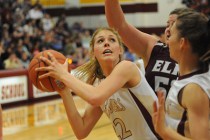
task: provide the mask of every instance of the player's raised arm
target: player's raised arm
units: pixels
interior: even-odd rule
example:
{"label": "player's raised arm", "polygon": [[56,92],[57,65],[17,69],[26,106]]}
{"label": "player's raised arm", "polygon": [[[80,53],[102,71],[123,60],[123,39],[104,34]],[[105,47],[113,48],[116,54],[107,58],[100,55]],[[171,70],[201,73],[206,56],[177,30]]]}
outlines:
{"label": "player's raised arm", "polygon": [[146,33],[140,31],[133,26],[126,22],[122,9],[118,0],[105,0],[105,12],[106,16],[109,26],[115,28],[119,33],[123,40],[123,41],[128,48],[134,52],[144,60],[145,65],[147,65],[147,63],[150,57],[151,52],[154,46],[157,41],[157,39],[150,35]]}

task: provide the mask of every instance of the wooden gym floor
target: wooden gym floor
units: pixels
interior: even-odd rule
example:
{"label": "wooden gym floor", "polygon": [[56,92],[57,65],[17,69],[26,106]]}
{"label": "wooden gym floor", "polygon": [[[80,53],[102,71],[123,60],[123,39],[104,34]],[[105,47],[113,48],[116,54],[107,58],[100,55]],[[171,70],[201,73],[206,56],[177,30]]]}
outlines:
{"label": "wooden gym floor", "polygon": [[[6,140],[77,140],[77,138],[75,137],[70,125],[68,122],[65,110],[61,99],[54,99],[52,100],[43,102],[30,105],[17,107],[15,108],[3,109],[3,139]],[[92,132],[90,134],[85,140],[118,140],[110,123],[108,119],[105,114],[104,114],[96,125]],[[75,95],[74,99],[77,107],[82,114],[86,103],[81,99]]]}

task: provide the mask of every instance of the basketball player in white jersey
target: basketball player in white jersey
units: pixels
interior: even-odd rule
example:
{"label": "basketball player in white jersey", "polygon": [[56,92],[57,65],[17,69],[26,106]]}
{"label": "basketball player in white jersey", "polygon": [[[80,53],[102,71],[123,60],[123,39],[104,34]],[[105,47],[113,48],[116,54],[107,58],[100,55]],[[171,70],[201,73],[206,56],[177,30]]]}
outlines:
{"label": "basketball player in white jersey", "polygon": [[[152,104],[157,98],[154,92],[147,82],[144,76],[135,63],[128,61],[122,59],[123,52],[122,47],[123,45],[117,32],[110,28],[102,28],[95,31],[95,32],[90,43],[91,53],[89,62],[77,68],[75,75],[86,80],[86,84],[69,73],[66,68],[68,64],[67,62],[63,65],[59,64],[51,54],[49,54],[51,59],[43,58],[41,59],[50,66],[37,69],[39,71],[48,71],[48,73],[39,78],[43,78],[47,76],[51,76],[63,82],[66,86],[66,88],[59,91],[64,103],[67,113],[68,118],[74,132],[78,139],[82,139],[87,137],[101,116],[104,111],[111,121],[117,136],[120,140],[155,140],[159,139],[154,130],[152,123]],[[91,104],[86,110],[83,116],[80,115],[76,108],[71,94],[69,88],[76,94]],[[100,81],[97,84],[96,79]]]}
{"label": "basketball player in white jersey", "polygon": [[[205,16],[200,13],[194,11],[189,11],[178,16],[176,21],[171,29],[171,35],[169,38],[169,49],[171,58],[178,62],[180,71],[179,75],[178,80],[174,82],[169,92],[165,102],[165,112],[164,110],[164,97],[161,93],[159,96],[160,105],[159,108],[154,103],[154,109],[153,122],[156,130],[160,135],[163,139],[174,140],[187,140],[191,139],[196,140],[210,140],[210,74],[209,70],[210,54],[210,22]],[[164,112],[166,114],[167,126],[165,123],[165,116]]]}

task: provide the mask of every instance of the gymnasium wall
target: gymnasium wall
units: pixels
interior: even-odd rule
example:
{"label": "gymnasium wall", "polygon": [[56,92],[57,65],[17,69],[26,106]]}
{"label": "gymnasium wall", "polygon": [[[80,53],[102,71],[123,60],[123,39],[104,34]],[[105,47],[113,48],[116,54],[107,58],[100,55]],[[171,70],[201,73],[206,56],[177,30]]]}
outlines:
{"label": "gymnasium wall", "polygon": [[[151,34],[153,29],[155,30],[160,29],[162,30],[165,27],[168,15],[173,9],[180,7],[184,7],[186,6],[181,3],[181,0],[120,0],[120,2],[123,8],[125,15],[126,18],[128,22],[140,29],[150,29],[148,30]],[[107,26],[106,17],[105,19],[104,10],[104,0],[61,0],[64,2],[63,6],[59,7],[53,8],[49,6],[44,6],[48,9],[46,11],[48,12],[56,18],[60,16],[63,12],[64,13],[68,16],[67,20],[70,25],[71,25],[75,22],[81,22],[85,28],[94,29],[98,27],[105,26]]]}

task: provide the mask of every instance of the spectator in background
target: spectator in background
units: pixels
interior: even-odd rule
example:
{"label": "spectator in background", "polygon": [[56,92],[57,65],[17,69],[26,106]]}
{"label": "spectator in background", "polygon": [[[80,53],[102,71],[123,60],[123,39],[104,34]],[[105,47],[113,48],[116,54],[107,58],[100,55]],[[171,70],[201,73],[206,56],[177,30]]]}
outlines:
{"label": "spectator in background", "polygon": [[135,55],[131,52],[129,48],[125,47],[124,48],[125,52],[124,53],[124,59],[130,61],[134,62],[136,59]]}
{"label": "spectator in background", "polygon": [[56,23],[55,28],[54,29],[56,34],[63,36],[69,36],[69,28],[68,24],[66,20],[66,16],[63,14],[58,20]]}
{"label": "spectator in background", "polygon": [[23,41],[23,46],[27,49],[29,53],[31,53],[34,43],[32,44],[31,40],[30,42],[30,37],[26,35],[25,34]]}
{"label": "spectator in background", "polygon": [[63,37],[59,35],[54,35],[51,46],[53,50],[55,50],[61,52],[63,51],[63,40],[62,42]]}
{"label": "spectator in background", "polygon": [[16,56],[15,52],[11,52],[8,59],[4,60],[4,62],[3,62],[5,66],[5,69],[16,69],[23,68],[23,66],[20,59]]}
{"label": "spectator in background", "polygon": [[42,10],[42,5],[38,4],[35,4],[33,8],[29,10],[26,16],[26,19],[31,19],[35,21],[36,27],[40,27],[41,20],[44,16],[43,9]]}
{"label": "spectator in background", "polygon": [[42,28],[44,32],[47,31],[49,31],[53,29],[54,27],[54,22],[50,15],[48,13],[44,13],[44,18],[41,19]]}
{"label": "spectator in background", "polygon": [[26,23],[23,27],[23,30],[25,35],[30,37],[34,37],[35,30],[34,32],[35,29],[34,28],[35,21],[30,19],[28,19],[27,18]]}
{"label": "spectator in background", "polygon": [[74,54],[76,50],[76,46],[75,42],[74,42],[72,37],[68,37],[70,38],[65,38],[64,54],[64,55],[68,56],[72,56]]}
{"label": "spectator in background", "polygon": [[[4,51],[3,44],[4,43],[0,42],[0,70],[4,69],[4,66],[3,61],[1,55]],[[1,124],[0,126],[1,128]]]}
{"label": "spectator in background", "polygon": [[[9,58],[10,53],[12,53],[12,51],[14,51],[15,50],[15,44],[14,43],[10,43],[9,46],[5,47],[5,46],[2,47],[4,48],[4,52],[1,54],[1,57],[3,62],[3,61]],[[3,45],[4,45],[4,44]]]}
{"label": "spectator in background", "polygon": [[18,58],[21,59],[22,55],[22,52],[26,52],[27,55],[29,58],[30,54],[26,46],[23,45],[23,40],[21,39],[19,39],[15,48],[15,52]]}
{"label": "spectator in background", "polygon": [[82,45],[85,49],[89,49],[89,43],[91,39],[91,35],[89,30],[84,30],[84,31],[80,33],[81,41]]}
{"label": "spectator in background", "polygon": [[41,28],[35,27],[34,30],[35,28],[34,33],[34,34],[33,38],[30,39],[32,43],[37,42],[35,41],[39,41],[43,43],[44,37],[45,39],[45,34]]}
{"label": "spectator in background", "polygon": [[40,5],[34,5],[34,8],[30,9],[26,17],[28,19],[41,20],[39,19],[43,18],[44,14],[43,16],[42,6]]}
{"label": "spectator in background", "polygon": [[23,0],[21,4],[21,7],[23,11],[24,16],[25,15],[27,15],[28,11],[31,9],[32,5],[31,4],[31,0]]}
{"label": "spectator in background", "polygon": [[83,26],[81,22],[76,22],[72,25],[72,29],[73,33],[79,33],[83,31]]}
{"label": "spectator in background", "polygon": [[9,32],[9,28],[8,24],[4,24],[3,26],[2,37],[3,46],[8,47],[9,46],[12,39],[11,40],[11,36]]}
{"label": "spectator in background", "polygon": [[24,22],[25,18],[23,14],[23,10],[18,7],[19,8],[14,9],[15,11],[13,15],[13,19],[15,22],[15,23],[20,25],[24,24]]}
{"label": "spectator in background", "polygon": [[11,8],[10,10],[10,6],[9,3],[5,2],[3,7],[2,8],[1,16],[2,18],[2,24],[7,24],[8,26],[8,30],[10,34],[12,31],[13,25],[14,24],[13,21],[12,13],[13,15],[12,10]]}
{"label": "spectator in background", "polygon": [[34,44],[34,46],[32,50],[31,51],[32,56],[30,57],[32,57],[39,53],[41,49],[40,50],[41,46],[41,42],[39,41],[35,41]]}
{"label": "spectator in background", "polygon": [[23,66],[23,68],[28,68],[30,61],[30,60],[26,52],[24,50],[21,55],[21,62]]}
{"label": "spectator in background", "polygon": [[53,39],[55,35],[55,34],[54,30],[49,30],[51,31],[44,32],[43,40],[42,41],[45,46],[51,47]]}
{"label": "spectator in background", "polygon": [[17,24],[14,24],[13,28],[14,26],[14,29],[12,37],[12,41],[16,42],[20,39],[24,37],[24,30],[22,26]]}

